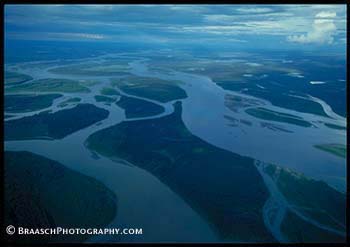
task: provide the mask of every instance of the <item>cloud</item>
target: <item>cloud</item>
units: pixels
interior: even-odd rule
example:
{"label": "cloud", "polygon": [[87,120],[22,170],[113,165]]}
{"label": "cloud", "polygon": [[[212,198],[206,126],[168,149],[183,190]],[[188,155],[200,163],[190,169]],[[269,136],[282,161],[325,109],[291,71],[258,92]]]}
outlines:
{"label": "cloud", "polygon": [[69,35],[79,37],[87,39],[105,39],[105,36],[100,34],[96,34],[82,33],[72,33]]}
{"label": "cloud", "polygon": [[322,11],[323,12],[319,12],[318,15],[317,13],[315,17],[318,18],[335,18],[336,16],[336,12],[332,12]]}
{"label": "cloud", "polygon": [[337,28],[334,22],[334,18],[336,17],[336,12],[329,12],[323,11],[316,14],[315,17],[312,27],[312,28],[307,34],[297,35],[292,35],[287,37],[287,40],[291,42],[301,43],[308,44],[306,43],[332,44],[334,39],[334,35],[336,34]]}
{"label": "cloud", "polygon": [[261,8],[253,8],[249,7],[251,8],[238,8],[237,11],[242,13],[251,14],[259,14],[269,12],[273,11],[271,10],[273,9],[263,7]]}
{"label": "cloud", "polygon": [[302,44],[316,42],[324,43],[343,44],[342,40],[346,35],[346,5],[340,5],[207,5],[75,5],[5,5],[5,34],[6,38],[40,39],[44,36],[51,40],[89,40],[93,41],[102,40],[110,42],[130,38],[130,42],[145,42],[141,37],[145,37],[146,41],[163,42],[187,42],[191,40],[210,40],[216,43],[221,42],[245,42],[249,46],[258,39],[260,44],[263,44],[263,40],[280,43],[285,41],[287,36],[289,41]]}
{"label": "cloud", "polygon": [[235,21],[236,18],[233,16],[221,14],[213,14],[209,15],[204,15],[205,22],[206,21],[210,23],[212,22],[217,23],[225,24],[226,23],[230,23],[234,21]]}
{"label": "cloud", "polygon": [[8,32],[7,35],[10,38],[20,40],[39,40],[37,39],[44,40],[96,40],[103,40],[107,38],[109,38],[105,35],[100,34],[84,33],[74,33],[60,32],[62,33],[54,32],[19,32],[21,33],[15,32]]}
{"label": "cloud", "polygon": [[95,40],[102,40],[106,38],[106,36],[101,34],[82,33],[57,33],[49,32],[47,34],[49,38],[66,39],[76,39]]}
{"label": "cloud", "polygon": [[341,38],[340,41],[341,42],[345,44],[346,44],[346,40],[347,42],[346,38]]}
{"label": "cloud", "polygon": [[91,4],[87,5],[78,5],[82,8],[90,9],[100,11],[109,11],[114,9],[116,9],[114,8],[119,6],[107,5]]}

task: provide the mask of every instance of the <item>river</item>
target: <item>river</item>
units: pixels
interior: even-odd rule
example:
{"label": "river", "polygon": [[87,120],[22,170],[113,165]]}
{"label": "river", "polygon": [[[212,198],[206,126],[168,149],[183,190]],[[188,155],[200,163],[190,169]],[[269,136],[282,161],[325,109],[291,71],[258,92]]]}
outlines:
{"label": "river", "polygon": [[[273,106],[270,102],[250,96],[225,90],[212,82],[210,78],[204,76],[174,71],[166,72],[147,69],[147,59],[136,59],[129,63],[132,74],[163,79],[179,80],[184,82],[178,85],[185,90],[188,97],[182,100],[182,120],[191,133],[213,145],[244,156],[290,168],[312,178],[321,179],[341,191],[345,191],[345,181],[346,167],[345,160],[314,148],[313,145],[323,143],[345,143],[345,131],[330,129],[318,122],[327,120],[327,122],[340,125],[345,125],[345,119],[335,114],[326,102],[315,98],[311,99],[320,102],[327,114],[332,115],[333,119],[326,118],[310,114],[302,113]],[[97,123],[58,140],[5,141],[5,150],[19,151],[24,150],[38,154],[59,162],[70,168],[101,181],[118,196],[118,215],[108,226],[113,227],[130,227],[143,228],[143,235],[131,236],[125,235],[119,236],[121,242],[208,242],[219,241],[207,222],[203,219],[175,193],[151,174],[134,166],[94,155],[85,146],[85,142],[88,137],[97,131],[125,121],[136,121],[144,118],[126,119],[123,110],[114,104],[109,106],[95,101],[94,95],[99,94],[100,89],[110,85],[109,77],[101,76],[81,76],[59,75],[48,72],[52,67],[31,69],[29,68],[21,70],[35,79],[48,78],[57,78],[87,80],[97,80],[101,83],[90,87],[91,93],[63,93],[64,96],[55,100],[52,106],[44,110],[58,111],[64,109],[57,106],[70,96],[79,97],[83,100],[79,103],[90,103],[109,111],[109,117]],[[258,100],[265,108],[289,114],[297,115],[308,121],[312,122],[317,128],[306,128],[289,124],[282,124],[294,133],[276,132],[260,127],[260,121],[242,111],[233,112],[225,106],[225,98],[227,94]],[[158,115],[146,118],[156,118],[164,116],[173,112],[173,102],[162,103],[144,98],[129,95],[121,91],[122,95],[138,98],[159,104],[164,107],[164,112]],[[250,121],[253,125],[234,127],[230,126],[225,115]],[[89,238],[89,242],[100,242],[115,241],[115,239],[108,237]],[[36,114],[41,111],[18,114],[8,120]],[[87,60],[77,60],[77,62],[85,62],[95,58],[91,58]],[[96,61],[105,61],[101,55]],[[284,240],[281,234],[280,240]]]}

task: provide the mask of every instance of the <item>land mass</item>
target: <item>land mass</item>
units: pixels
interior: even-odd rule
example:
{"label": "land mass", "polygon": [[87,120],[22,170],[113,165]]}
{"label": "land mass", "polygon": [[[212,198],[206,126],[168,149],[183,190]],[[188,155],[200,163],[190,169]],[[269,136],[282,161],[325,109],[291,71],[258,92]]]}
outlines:
{"label": "land mass", "polygon": [[178,85],[181,81],[171,81],[154,78],[143,77],[135,76],[130,76],[125,78],[117,79],[112,80],[112,85],[116,86],[124,92],[129,94],[154,100],[164,103],[178,99],[182,99],[187,97],[186,92],[181,88]]}
{"label": "land mass", "polygon": [[30,112],[46,108],[51,106],[53,101],[54,100],[62,96],[61,94],[50,94],[38,95],[34,94],[30,95],[25,94],[27,95],[5,95],[4,103],[5,105],[5,112],[10,113]]}
{"label": "land mass", "polygon": [[72,108],[63,110],[53,113],[47,112],[49,111],[42,112],[33,116],[25,117],[19,119],[11,120],[5,122],[5,140],[14,140],[37,139],[60,139],[78,130],[86,127],[105,119],[110,113],[106,110],[102,109],[90,104],[80,104]]}
{"label": "land mass", "polygon": [[161,118],[120,123],[92,134],[87,140],[86,144],[88,148],[104,156],[122,159],[150,172],[177,193],[208,221],[220,238],[228,240],[272,242],[274,239],[265,227],[262,216],[262,208],[269,195],[261,177],[255,167],[253,159],[244,157],[218,148],[203,141],[189,132],[181,120],[181,102],[176,102],[174,113]]}
{"label": "land mass", "polygon": [[162,106],[143,100],[135,98],[124,96],[122,96],[120,100],[116,103],[117,105],[125,110],[125,114],[127,118],[131,118],[144,117],[160,114],[160,113],[164,112],[164,108]]}
{"label": "land mass", "polygon": [[[29,152],[13,152],[5,151],[5,158],[4,180],[5,190],[5,217],[4,219],[5,225],[21,226],[29,228],[53,228],[57,227],[68,228],[99,228],[107,226],[117,213],[117,199],[114,193],[101,183],[94,179],[69,169],[57,162]],[[12,242],[33,244],[34,243],[42,243],[62,241],[65,242],[80,242],[87,239],[90,235],[33,235],[27,236],[17,235],[8,237],[8,241]]]}

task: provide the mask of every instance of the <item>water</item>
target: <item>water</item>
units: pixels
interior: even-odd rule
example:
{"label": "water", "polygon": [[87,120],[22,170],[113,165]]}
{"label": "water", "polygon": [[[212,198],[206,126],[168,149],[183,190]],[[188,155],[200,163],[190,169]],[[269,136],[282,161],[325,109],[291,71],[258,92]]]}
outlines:
{"label": "water", "polygon": [[[331,119],[316,115],[303,113],[274,106],[267,101],[250,96],[225,90],[214,83],[207,77],[177,72],[173,72],[170,76],[151,72],[146,72],[145,65],[140,63],[134,64],[134,73],[144,76],[158,77],[162,79],[173,79],[180,80],[186,83],[180,85],[186,92],[189,97],[182,101],[183,108],[182,119],[188,129],[193,134],[213,145],[244,156],[290,168],[298,172],[304,173],[308,177],[324,180],[332,186],[345,192],[345,184],[346,164],[344,159],[314,148],[314,145],[325,143],[340,143],[345,145],[347,133],[343,130],[335,130],[324,126],[320,121],[324,121],[345,127],[346,119],[334,113],[327,103],[314,97],[310,99],[321,104],[326,114],[334,118]],[[317,128],[308,128],[282,123],[294,133],[274,132],[260,126],[260,121],[242,111],[236,113],[229,110],[224,103],[224,98],[226,94],[234,95],[263,102],[263,107],[271,110],[302,117],[306,121],[312,122]],[[238,119],[243,119],[253,122],[252,126],[241,125],[238,129],[228,125],[224,115],[232,116]],[[344,178],[343,182],[339,182],[339,178]],[[265,120],[262,122],[275,122]]]}
{"label": "water", "polygon": [[[203,76],[173,71],[168,72],[162,71],[148,70],[147,59],[134,58],[130,65],[132,74],[163,79],[179,80],[183,82],[180,86],[186,91],[188,97],[182,100],[182,120],[190,132],[208,143],[226,150],[264,162],[277,164],[303,173],[309,177],[322,180],[341,191],[345,191],[345,184],[346,164],[344,159],[314,148],[313,145],[323,143],[345,143],[346,138],[345,131],[326,128],[320,121],[345,126],[345,118],[335,114],[327,103],[315,97],[309,99],[320,103],[325,111],[332,119],[310,114],[302,113],[274,106],[267,101],[250,96],[225,90],[212,82],[210,78]],[[88,136],[98,131],[124,121],[134,121],[147,118],[139,118],[126,120],[124,111],[115,104],[107,105],[95,102],[94,97],[103,87],[110,86],[109,77],[99,76],[85,76],[57,75],[49,72],[53,67],[32,69],[28,68],[19,71],[31,75],[34,79],[45,78],[57,78],[87,80],[97,80],[101,83],[91,87],[91,93],[63,93],[63,97],[55,100],[52,106],[44,110],[50,109],[54,112],[64,109],[57,106],[69,97],[79,97],[83,100],[79,103],[89,103],[110,111],[107,119],[76,132],[60,140],[41,140],[5,141],[5,149],[15,151],[26,150],[57,161],[70,168],[101,181],[118,196],[118,215],[108,226],[113,227],[135,227],[144,229],[144,234],[130,237],[123,235],[119,240],[123,242],[206,242],[219,241],[207,222],[203,219],[176,194],[152,175],[137,167],[103,157],[98,157],[85,147],[85,142]],[[263,107],[272,110],[299,116],[308,121],[312,122],[317,128],[306,128],[285,123],[281,124],[294,133],[276,132],[260,126],[261,121],[247,114],[243,111],[233,112],[225,106],[225,98],[227,94],[258,100]],[[133,96],[120,92],[124,95],[149,101],[164,106],[165,112],[148,118],[157,118],[173,113],[173,102],[163,103],[141,97]],[[229,126],[225,115],[252,122],[252,126],[242,125],[235,127]],[[80,59],[76,62],[98,61],[102,62],[113,54],[96,58]],[[279,225],[275,225],[269,228],[274,232],[277,239],[284,240],[283,236],[278,233]],[[90,242],[98,241],[116,241],[106,236],[89,239]],[[29,112],[31,113],[17,114],[8,120],[36,114],[41,111]],[[284,214],[283,207],[281,207],[280,214],[282,221]]]}

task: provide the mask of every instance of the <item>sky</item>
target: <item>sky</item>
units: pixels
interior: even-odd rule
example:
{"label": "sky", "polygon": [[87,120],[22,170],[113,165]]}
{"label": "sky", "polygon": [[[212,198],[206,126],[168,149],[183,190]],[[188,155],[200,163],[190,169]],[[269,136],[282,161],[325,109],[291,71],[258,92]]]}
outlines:
{"label": "sky", "polygon": [[280,47],[294,49],[306,49],[310,48],[329,49],[346,49],[346,5],[205,5],[52,5],[5,5],[5,41],[18,40],[72,41],[107,42],[119,42],[146,43],[164,45],[227,45],[241,47],[254,47],[269,48]]}

